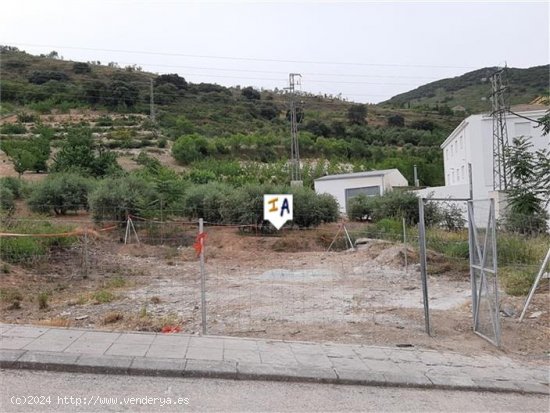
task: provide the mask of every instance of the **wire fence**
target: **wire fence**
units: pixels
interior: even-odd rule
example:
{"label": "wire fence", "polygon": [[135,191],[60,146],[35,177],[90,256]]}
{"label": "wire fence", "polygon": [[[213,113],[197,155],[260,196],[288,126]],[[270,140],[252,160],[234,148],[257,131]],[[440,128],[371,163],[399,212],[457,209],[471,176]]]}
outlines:
{"label": "wire fence", "polygon": [[[130,215],[124,220],[109,220],[93,223],[86,219],[70,220],[13,219],[3,223],[2,233],[22,232],[36,237],[0,237],[0,257],[4,263],[21,266],[36,274],[59,277],[86,289],[78,280],[96,281],[96,289],[107,289],[118,278],[129,279],[119,293],[120,298],[107,303],[96,302],[81,309],[100,319],[107,312],[132,312],[136,329],[159,328],[160,324],[144,322],[156,317],[160,323],[179,323],[186,332],[201,331],[201,294],[205,296],[206,330],[209,334],[244,335],[261,335],[274,338],[311,337],[340,340],[343,331],[357,329],[368,331],[397,326],[422,332],[422,297],[419,266],[419,230],[398,220],[375,223],[342,223],[326,224],[314,229],[285,228],[276,233],[262,224],[225,224],[205,222],[204,283],[202,288],[197,248],[198,221],[191,219],[181,219],[163,211],[163,220]],[[470,301],[468,232],[465,228],[451,231],[431,226],[426,233],[428,272],[430,277],[450,276],[454,283],[437,282],[428,293],[436,298],[432,311],[451,311],[453,306]],[[510,254],[498,260],[507,271],[537,272],[540,262],[536,261],[538,244],[516,235],[497,231],[497,245],[509,236]],[[42,236],[44,232],[55,235],[66,230],[67,236]],[[346,227],[353,246],[349,243],[342,226]],[[126,231],[131,223],[136,232]],[[456,281],[462,283],[458,293]]]}

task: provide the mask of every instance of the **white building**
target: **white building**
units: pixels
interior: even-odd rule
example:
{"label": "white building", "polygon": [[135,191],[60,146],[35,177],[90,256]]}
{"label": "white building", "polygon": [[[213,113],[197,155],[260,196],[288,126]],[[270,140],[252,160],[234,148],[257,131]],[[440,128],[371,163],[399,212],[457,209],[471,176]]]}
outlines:
{"label": "white building", "polygon": [[355,196],[362,194],[370,196],[382,195],[396,187],[404,187],[408,186],[408,182],[402,174],[396,169],[382,170],[344,174],[330,175],[319,178],[314,181],[315,191],[318,193],[327,193],[335,197],[339,204],[341,213],[346,213],[349,200]]}
{"label": "white building", "polygon": [[[444,162],[445,186],[428,188],[415,192],[420,196],[427,197],[431,195],[438,198],[469,198],[469,188],[468,163],[472,168],[473,199],[486,199],[495,197],[493,190],[493,118],[487,114],[477,114],[466,117],[441,145],[443,152]],[[538,120],[544,116],[548,108],[537,105],[525,105],[511,109],[521,117],[508,112],[506,118],[508,143],[512,144],[514,138],[522,136],[528,139],[533,146],[532,151],[550,148],[550,135],[542,136],[542,127],[537,127],[538,123],[528,119]]]}

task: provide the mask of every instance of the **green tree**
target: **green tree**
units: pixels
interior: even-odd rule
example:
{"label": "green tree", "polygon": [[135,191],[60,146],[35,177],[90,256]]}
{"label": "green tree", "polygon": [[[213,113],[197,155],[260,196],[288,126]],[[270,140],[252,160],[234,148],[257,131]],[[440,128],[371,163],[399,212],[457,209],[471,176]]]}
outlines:
{"label": "green tree", "polygon": [[65,142],[62,146],[59,152],[55,155],[52,170],[55,172],[77,172],[83,175],[90,175],[96,177],[104,176],[121,171],[120,167],[117,163],[115,153],[94,144],[90,128],[75,128],[70,131]]}
{"label": "green tree", "polygon": [[534,145],[523,137],[513,138],[513,145],[505,148],[506,160],[506,165],[511,174],[512,187],[508,192],[509,205],[505,220],[505,224],[509,230],[526,234],[535,234],[547,232],[548,228],[547,221],[548,215],[545,209],[550,197],[550,164],[549,160],[550,154],[547,150],[543,150],[535,152],[530,148]]}
{"label": "green tree", "polygon": [[64,215],[70,211],[76,212],[82,209],[88,209],[88,195],[93,186],[93,182],[89,179],[73,173],[51,174],[47,179],[37,184],[33,189],[28,201],[28,205],[33,212],[47,213],[52,211],[57,215]]}
{"label": "green tree", "polygon": [[172,148],[172,155],[179,163],[185,165],[197,160],[199,160],[209,155],[209,148],[208,141],[200,135],[196,134],[192,134],[183,136],[177,139]]}
{"label": "green tree", "polygon": [[260,100],[261,96],[260,92],[255,89],[251,87],[246,87],[242,89],[241,94],[244,97],[249,100]]}
{"label": "green tree", "polygon": [[36,157],[31,152],[24,149],[18,149],[11,155],[11,159],[13,163],[15,171],[21,176],[25,171],[32,170],[36,162]]}
{"label": "green tree", "polygon": [[396,115],[389,116],[387,120],[387,122],[388,126],[401,127],[405,126],[404,117],[398,114],[394,114]]}
{"label": "green tree", "polygon": [[351,125],[365,125],[366,123],[367,109],[366,105],[360,104],[355,104],[350,106],[347,113],[348,120]]}

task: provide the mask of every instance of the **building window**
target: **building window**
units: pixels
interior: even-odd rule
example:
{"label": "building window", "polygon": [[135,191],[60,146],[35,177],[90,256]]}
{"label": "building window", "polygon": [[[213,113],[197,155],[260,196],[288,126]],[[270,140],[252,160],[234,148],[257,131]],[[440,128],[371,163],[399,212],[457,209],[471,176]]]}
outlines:
{"label": "building window", "polygon": [[450,175],[448,172],[447,177],[447,184],[448,184],[452,183],[450,181]]}
{"label": "building window", "polygon": [[460,140],[460,149],[463,149],[463,138],[461,135]]}
{"label": "building window", "polygon": [[446,152],[446,159],[449,159],[449,150],[447,147]]}
{"label": "building window", "polygon": [[454,183],[455,181],[455,172],[453,169],[451,177],[451,183]]}
{"label": "building window", "polygon": [[465,168],[463,164],[461,167],[461,179],[464,180],[465,178]]}

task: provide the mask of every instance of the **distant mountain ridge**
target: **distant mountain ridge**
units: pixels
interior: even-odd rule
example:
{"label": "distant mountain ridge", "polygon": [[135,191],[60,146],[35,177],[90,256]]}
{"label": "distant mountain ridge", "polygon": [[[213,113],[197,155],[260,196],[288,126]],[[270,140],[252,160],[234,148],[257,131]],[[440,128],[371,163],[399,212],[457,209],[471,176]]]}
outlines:
{"label": "distant mountain ridge", "polygon": [[[491,87],[488,78],[497,68],[492,66],[466,73],[460,76],[440,80],[426,84],[415,89],[395,96],[379,105],[403,108],[423,106],[447,106],[451,108],[461,106],[469,113],[490,111],[490,102],[488,98],[491,92]],[[549,95],[549,84],[550,64],[523,69],[515,68],[507,68],[505,78],[508,88],[508,100],[511,105],[529,103],[541,96]]]}

